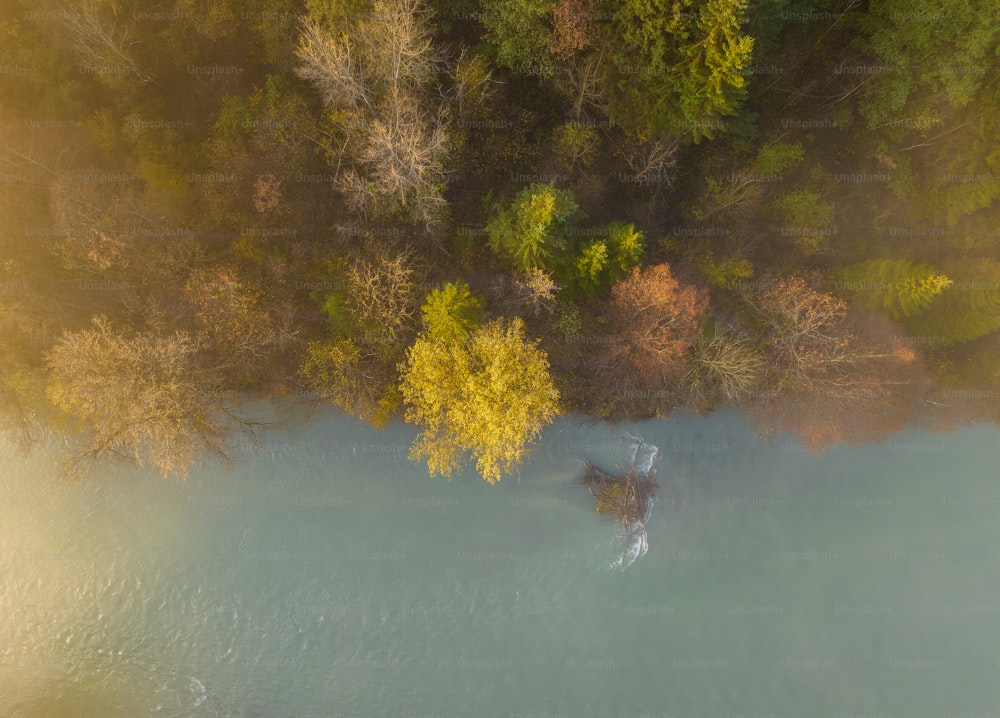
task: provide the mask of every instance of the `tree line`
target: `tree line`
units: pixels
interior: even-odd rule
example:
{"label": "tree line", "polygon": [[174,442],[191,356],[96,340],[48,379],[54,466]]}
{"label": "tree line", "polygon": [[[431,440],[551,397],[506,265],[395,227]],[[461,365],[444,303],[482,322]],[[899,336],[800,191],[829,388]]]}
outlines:
{"label": "tree line", "polygon": [[116,456],[182,477],[206,457],[231,459],[238,435],[263,429],[244,410],[246,398],[296,398],[327,405],[380,426],[403,419],[420,429],[410,456],[448,477],[468,465],[491,483],[514,473],[543,428],[562,412],[635,419],[732,405],[746,411],[764,435],[792,431],[810,448],[881,439],[910,420],[945,429],[970,420],[1000,421],[1000,237],[996,221],[1000,184],[1000,93],[997,9],[989,2],[642,0],[8,0],[0,13],[0,409],[4,427],[25,444],[54,429],[79,442],[66,467],[77,472]]}

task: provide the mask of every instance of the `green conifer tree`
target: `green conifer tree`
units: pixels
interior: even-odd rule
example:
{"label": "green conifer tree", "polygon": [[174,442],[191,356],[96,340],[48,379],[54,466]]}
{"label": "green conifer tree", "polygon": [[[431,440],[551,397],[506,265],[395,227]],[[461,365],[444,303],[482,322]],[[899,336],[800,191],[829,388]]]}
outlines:
{"label": "green conifer tree", "polygon": [[957,278],[941,295],[928,310],[906,322],[913,335],[944,346],[968,342],[1000,330],[1000,261],[980,260],[965,260],[950,273]]}
{"label": "green conifer tree", "polygon": [[895,319],[911,317],[928,308],[938,295],[952,284],[952,280],[927,264],[916,264],[906,259],[877,259],[846,267],[841,273],[841,288],[848,297],[873,310],[884,309]]}

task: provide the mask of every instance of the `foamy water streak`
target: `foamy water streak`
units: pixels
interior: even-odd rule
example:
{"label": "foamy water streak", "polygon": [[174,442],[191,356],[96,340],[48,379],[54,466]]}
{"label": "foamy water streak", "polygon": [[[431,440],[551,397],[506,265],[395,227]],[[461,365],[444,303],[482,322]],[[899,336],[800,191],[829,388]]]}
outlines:
{"label": "foamy water streak", "polygon": [[629,435],[632,441],[632,452],[630,460],[630,464],[634,466],[641,477],[648,478],[651,480],[655,480],[655,464],[660,456],[660,451],[658,447],[652,444],[647,443],[643,438],[633,435]]}
{"label": "foamy water streak", "polygon": [[[646,526],[652,516],[655,497],[650,497],[646,503],[643,522],[633,522],[628,528],[622,529],[616,539],[621,548],[620,553],[611,564],[612,568],[623,570],[629,567],[648,552],[649,547]],[[631,453],[628,466],[634,466],[641,479],[655,480],[655,465],[660,455],[659,447],[648,443],[641,437],[630,434],[631,444]]]}

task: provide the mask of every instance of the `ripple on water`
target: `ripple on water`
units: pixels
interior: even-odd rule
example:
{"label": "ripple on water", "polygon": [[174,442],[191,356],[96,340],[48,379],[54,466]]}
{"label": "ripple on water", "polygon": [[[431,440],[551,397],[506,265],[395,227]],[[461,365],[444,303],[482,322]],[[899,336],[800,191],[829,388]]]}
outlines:
{"label": "ripple on water", "polygon": [[[670,423],[679,443],[663,472],[648,554],[624,574],[608,568],[625,550],[615,543],[616,525],[596,519],[574,462],[585,449],[607,464],[628,462],[628,447],[617,430],[555,426],[565,448],[556,473],[526,468],[523,480],[489,487],[470,474],[451,483],[429,480],[419,464],[409,474],[365,473],[360,459],[347,469],[321,458],[332,435],[342,446],[394,447],[410,437],[396,426],[377,437],[345,421],[319,422],[304,435],[317,455],[266,457],[246,472],[207,471],[187,484],[162,481],[142,472],[110,474],[82,491],[51,478],[51,456],[9,464],[0,511],[0,717],[30,718],[255,716],[382,715],[498,715],[813,715],[842,709],[847,684],[858,714],[938,715],[994,688],[997,573],[987,565],[982,547],[996,545],[995,436],[987,452],[962,433],[946,438],[956,470],[946,476],[947,488],[913,461],[896,475],[876,471],[881,448],[809,459],[753,443],[749,431],[715,417],[708,424]],[[692,452],[683,447],[705,446],[705,427],[747,452]],[[839,497],[892,496],[894,502],[858,506]],[[666,448],[673,444],[650,425],[633,429]],[[783,498],[772,506],[727,498]],[[282,490],[268,488],[279,471]]]}

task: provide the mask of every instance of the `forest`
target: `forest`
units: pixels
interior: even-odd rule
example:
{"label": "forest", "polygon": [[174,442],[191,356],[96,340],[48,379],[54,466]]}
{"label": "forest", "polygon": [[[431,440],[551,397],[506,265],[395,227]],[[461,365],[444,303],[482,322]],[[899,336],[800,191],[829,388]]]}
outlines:
{"label": "forest", "polygon": [[244,437],[266,430],[245,408],[250,400],[293,401],[331,407],[378,426],[405,420],[420,430],[409,455],[445,477],[470,466],[490,484],[515,473],[533,443],[556,416],[573,413],[614,422],[736,406],[766,436],[790,431],[811,450],[883,439],[909,422],[943,431],[974,421],[1000,422],[1000,10],[993,0],[249,0],[0,0],[0,425],[25,447],[54,431],[73,447],[64,469],[81,477],[108,460],[126,460],[183,478],[203,460],[229,460]]}

